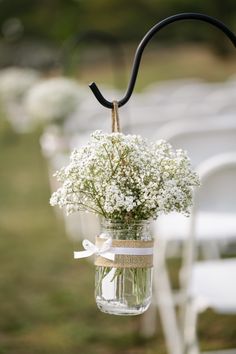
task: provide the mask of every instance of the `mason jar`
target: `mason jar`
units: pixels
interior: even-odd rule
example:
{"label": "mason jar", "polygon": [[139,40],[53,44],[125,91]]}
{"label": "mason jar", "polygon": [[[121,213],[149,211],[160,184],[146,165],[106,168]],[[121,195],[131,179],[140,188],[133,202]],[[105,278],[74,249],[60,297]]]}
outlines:
{"label": "mason jar", "polygon": [[[95,297],[98,308],[103,312],[116,315],[136,315],[141,314],[147,310],[151,302],[152,292],[152,281],[153,257],[152,253],[153,247],[153,242],[150,230],[150,225],[148,221],[123,222],[123,223],[110,220],[102,220],[102,231],[95,241],[97,245],[101,244],[110,238],[112,242],[113,249],[120,250],[119,254],[115,254],[114,261],[106,259],[101,255],[96,257],[95,264],[96,269],[95,284]],[[125,254],[121,254],[125,250]]]}

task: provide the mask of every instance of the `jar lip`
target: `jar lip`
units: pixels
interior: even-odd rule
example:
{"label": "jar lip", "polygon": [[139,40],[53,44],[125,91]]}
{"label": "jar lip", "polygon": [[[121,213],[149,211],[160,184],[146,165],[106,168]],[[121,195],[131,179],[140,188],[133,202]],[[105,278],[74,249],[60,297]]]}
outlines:
{"label": "jar lip", "polygon": [[126,221],[110,219],[102,218],[101,220],[101,224],[105,226],[112,225],[122,226],[123,225],[149,225],[151,221],[150,219],[140,220],[133,220],[128,222]]}

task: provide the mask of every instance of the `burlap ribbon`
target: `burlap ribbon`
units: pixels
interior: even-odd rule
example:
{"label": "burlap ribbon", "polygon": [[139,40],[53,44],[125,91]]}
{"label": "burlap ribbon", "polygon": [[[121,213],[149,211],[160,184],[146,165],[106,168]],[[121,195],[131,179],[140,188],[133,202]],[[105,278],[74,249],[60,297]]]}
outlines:
{"label": "burlap ribbon", "polygon": [[[134,253],[132,249],[137,249],[137,254],[139,248],[141,255],[119,254],[115,254],[114,261],[105,258],[100,255],[96,256],[95,261],[96,266],[110,267],[119,268],[149,268],[153,266],[153,254],[148,254],[144,255],[141,253],[145,253],[145,249],[153,249],[153,241],[135,240],[112,240],[112,247],[118,249],[130,249],[130,253]],[[96,241],[96,247],[101,248],[106,239],[103,239],[97,236]]]}

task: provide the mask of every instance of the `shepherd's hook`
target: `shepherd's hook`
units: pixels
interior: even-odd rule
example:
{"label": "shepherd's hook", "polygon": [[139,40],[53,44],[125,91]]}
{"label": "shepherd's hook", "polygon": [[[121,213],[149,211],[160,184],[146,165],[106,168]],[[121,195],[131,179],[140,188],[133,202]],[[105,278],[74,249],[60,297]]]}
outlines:
{"label": "shepherd's hook", "polygon": [[[222,31],[230,40],[236,48],[236,36],[224,23],[213,17],[204,14],[196,13],[180,13],[166,18],[158,23],[148,31],[140,43],[136,51],[133,64],[130,80],[125,96],[121,100],[117,100],[118,108],[126,104],[130,98],[132,94],[135,85],[140,64],[143,52],[146,46],[155,34],[163,28],[172,23],[177,21],[184,20],[192,20],[190,19],[206,22],[216,27]],[[97,86],[95,82],[92,82],[89,86],[97,99],[104,107],[110,108],[114,107],[112,101],[106,100]]]}

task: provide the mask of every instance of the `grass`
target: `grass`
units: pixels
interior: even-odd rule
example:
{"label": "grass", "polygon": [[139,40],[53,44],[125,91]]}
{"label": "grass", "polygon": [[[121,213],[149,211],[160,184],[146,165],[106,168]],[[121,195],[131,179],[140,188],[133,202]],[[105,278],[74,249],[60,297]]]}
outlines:
{"label": "grass", "polygon": [[[10,139],[2,139],[0,161],[1,166],[0,233],[0,270],[0,354],[22,354],[43,353],[48,354],[81,353],[85,354],[126,353],[139,353],[150,352],[151,347],[156,347],[156,340],[151,342],[151,346],[138,334],[139,318],[123,318],[104,315],[97,310],[94,300],[94,268],[88,261],[76,262],[72,259],[74,247],[65,235],[62,225],[58,224],[53,210],[48,204],[50,194],[48,184],[47,167],[40,153],[37,134],[16,136],[7,130],[5,134]],[[164,353],[164,343],[160,338],[160,353]]]}
{"label": "grass", "polygon": [[[48,203],[50,194],[46,164],[41,155],[38,141],[39,137],[38,133],[16,136],[5,122],[1,114],[0,127],[0,164],[1,168],[0,179],[0,336],[0,354],[157,354],[166,354],[165,346],[159,321],[156,334],[152,339],[147,340],[139,334],[140,321],[138,316],[133,318],[104,315],[97,310],[94,300],[94,267],[87,261],[75,262],[72,258],[74,246],[66,236],[63,226],[56,219],[53,210]],[[236,347],[235,328],[236,316],[220,316],[208,311],[199,317],[199,336],[202,349],[209,349],[229,347]],[[163,56],[162,71],[159,67],[159,78],[182,75],[186,58],[175,63],[166,63]],[[232,68],[216,61],[216,65],[226,70],[216,74],[215,79],[226,78]],[[153,70],[153,66],[144,67],[142,88],[150,81],[149,71]],[[177,282],[177,270],[178,261],[174,260],[169,264],[173,279]],[[208,69],[202,66],[202,75],[210,76],[212,68],[208,63]],[[162,72],[166,64],[170,66],[168,73]],[[182,62],[182,68],[179,72],[175,67]],[[209,63],[214,59],[208,58]]]}
{"label": "grass", "polygon": [[[135,88],[136,91],[140,91],[148,85],[161,80],[169,80],[194,77],[203,79],[209,81],[223,81],[236,73],[235,54],[232,50],[232,55],[226,58],[215,56],[213,52],[207,47],[190,45],[181,45],[171,48],[158,48],[154,45],[149,45],[143,55]],[[136,49],[128,47],[125,50],[124,60],[125,66],[119,68],[116,75],[112,72],[110,59],[107,52],[100,56],[98,61],[95,53],[82,53],[82,57],[81,61],[86,63],[78,73],[78,78],[86,84],[94,81],[98,84],[108,84],[112,85],[117,84],[121,89],[125,90],[130,76],[134,54]]]}

